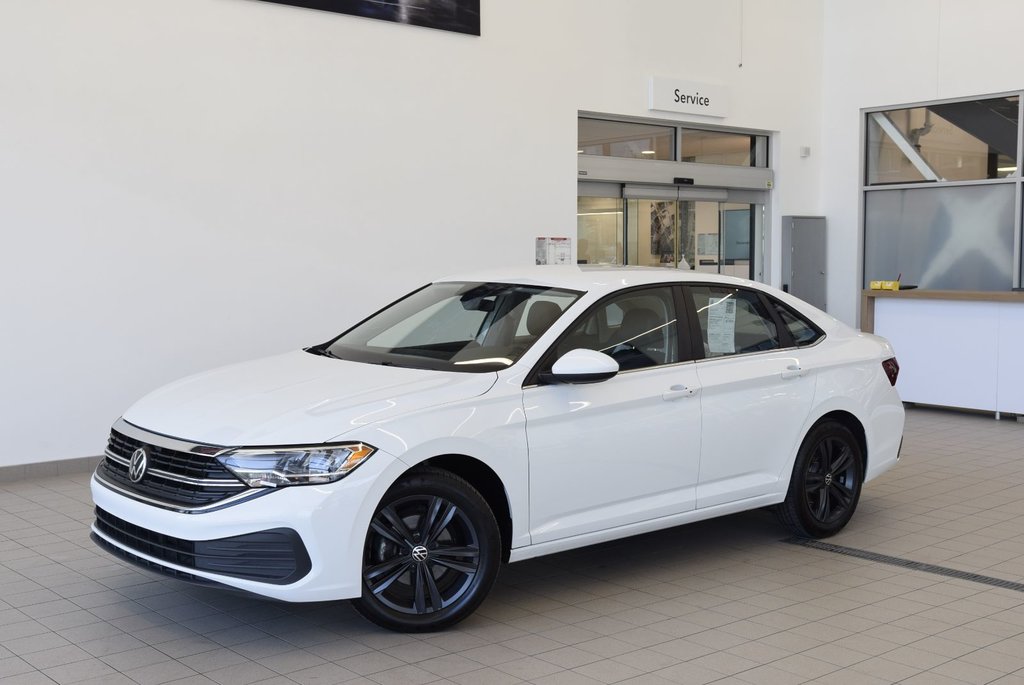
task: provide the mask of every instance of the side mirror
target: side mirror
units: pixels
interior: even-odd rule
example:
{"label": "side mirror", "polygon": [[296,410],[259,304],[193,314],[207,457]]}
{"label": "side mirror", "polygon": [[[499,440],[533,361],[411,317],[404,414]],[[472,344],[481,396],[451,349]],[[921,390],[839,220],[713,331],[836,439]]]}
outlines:
{"label": "side mirror", "polygon": [[601,382],[613,377],[619,372],[619,364],[608,355],[594,350],[579,348],[567,352],[554,363],[551,373],[547,375],[547,380],[561,383],[580,384]]}

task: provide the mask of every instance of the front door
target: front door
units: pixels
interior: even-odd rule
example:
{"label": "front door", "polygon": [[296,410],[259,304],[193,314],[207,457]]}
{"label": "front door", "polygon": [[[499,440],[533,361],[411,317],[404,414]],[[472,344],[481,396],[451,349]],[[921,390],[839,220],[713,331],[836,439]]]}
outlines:
{"label": "front door", "polygon": [[619,361],[620,374],[601,383],[540,385],[524,389],[530,468],[530,513],[532,541],[541,543],[693,510],[700,457],[700,402],[694,363],[680,357],[675,289],[667,286],[640,289],[618,294],[594,307],[558,342],[551,361],[573,348],[599,349]]}

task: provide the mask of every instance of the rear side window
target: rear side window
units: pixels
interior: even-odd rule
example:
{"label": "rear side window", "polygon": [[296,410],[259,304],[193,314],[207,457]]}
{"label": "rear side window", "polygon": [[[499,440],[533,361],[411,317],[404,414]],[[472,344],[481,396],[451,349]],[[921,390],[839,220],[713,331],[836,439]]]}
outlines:
{"label": "rear side window", "polygon": [[766,309],[757,293],[749,290],[719,286],[694,286],[687,289],[695,308],[700,328],[705,357],[709,358],[777,349],[781,346],[779,332],[772,316]]}
{"label": "rear side window", "polygon": [[805,318],[780,302],[769,298],[783,324],[788,330],[796,346],[800,347],[810,345],[817,342],[824,334]]}

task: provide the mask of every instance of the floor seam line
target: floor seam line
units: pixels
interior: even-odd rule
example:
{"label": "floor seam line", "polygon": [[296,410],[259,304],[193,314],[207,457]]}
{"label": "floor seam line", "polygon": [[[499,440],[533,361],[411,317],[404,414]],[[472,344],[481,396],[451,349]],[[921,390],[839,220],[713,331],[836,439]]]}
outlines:
{"label": "floor seam line", "polygon": [[801,537],[793,537],[782,540],[786,543],[853,557],[952,578],[960,579],[1019,592],[1024,592],[1024,583],[1009,580],[960,570],[928,563],[916,561],[869,551]]}

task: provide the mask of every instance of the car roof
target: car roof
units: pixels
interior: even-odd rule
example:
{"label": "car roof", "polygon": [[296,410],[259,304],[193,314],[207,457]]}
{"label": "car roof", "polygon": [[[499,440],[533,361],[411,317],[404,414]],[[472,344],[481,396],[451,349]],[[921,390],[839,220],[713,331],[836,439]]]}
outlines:
{"label": "car roof", "polygon": [[573,290],[607,292],[630,286],[662,283],[705,282],[762,288],[762,284],[730,276],[663,267],[584,265],[528,265],[530,266],[498,268],[448,276],[436,281],[487,282],[512,283],[564,288]]}

